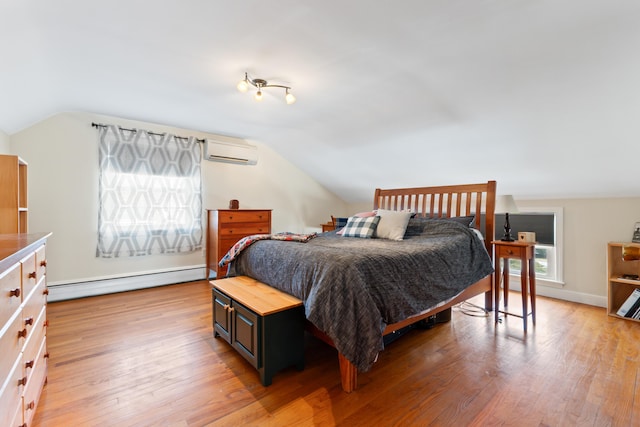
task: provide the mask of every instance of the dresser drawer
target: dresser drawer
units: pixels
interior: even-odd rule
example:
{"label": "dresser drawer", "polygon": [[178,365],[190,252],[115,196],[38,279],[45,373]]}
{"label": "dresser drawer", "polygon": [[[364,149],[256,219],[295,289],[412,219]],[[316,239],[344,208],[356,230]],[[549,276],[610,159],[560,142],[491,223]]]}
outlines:
{"label": "dresser drawer", "polygon": [[27,339],[34,328],[37,319],[46,303],[46,297],[45,292],[46,286],[46,282],[43,277],[40,282],[33,292],[28,297],[24,302],[23,305],[22,315],[24,323],[23,324],[27,330]]}
{"label": "dresser drawer", "polygon": [[[21,360],[19,358],[13,366],[3,385],[0,385],[0,426],[9,426],[12,419],[14,420],[16,408],[22,409],[22,404],[21,399],[23,387],[19,382],[22,378]],[[1,380],[5,380],[4,376]]]}
{"label": "dresser drawer", "polygon": [[221,211],[218,213],[219,223],[221,226],[230,223],[243,223],[250,222],[248,223],[257,222],[270,223],[270,211],[254,211],[240,210],[238,211]]}
{"label": "dresser drawer", "polygon": [[270,233],[270,227],[268,223],[261,224],[247,223],[239,223],[235,224],[227,224],[220,227],[219,232],[219,238],[223,239],[227,238],[231,236],[236,237],[236,241],[245,236],[255,234],[266,234]]}
{"label": "dresser drawer", "polygon": [[28,379],[32,376],[35,364],[36,364],[38,352],[45,339],[46,331],[46,311],[44,307],[38,317],[28,336],[23,353],[23,364],[24,374]]}
{"label": "dresser drawer", "polygon": [[46,249],[45,251],[46,246],[42,245],[36,251],[36,264],[37,280],[40,281],[46,274],[46,267],[47,263],[46,258]]}
{"label": "dresser drawer", "polygon": [[20,306],[22,299],[22,293],[20,281],[20,277],[21,271],[19,262],[17,263],[0,275],[0,331],[4,325]]}
{"label": "dresser drawer", "polygon": [[30,293],[34,289],[38,282],[37,278],[36,257],[35,252],[30,255],[22,260],[21,259],[22,269],[21,275],[22,279],[22,299],[24,300]]}
{"label": "dresser drawer", "polygon": [[24,421],[29,427],[34,416],[39,399],[41,391],[44,385],[47,375],[48,361],[46,355],[46,341],[43,341],[35,360],[35,364],[24,389],[23,399],[24,411]]}
{"label": "dresser drawer", "polygon": [[496,257],[501,258],[524,258],[526,255],[527,246],[515,246],[497,245]]}
{"label": "dresser drawer", "polygon": [[0,388],[16,362],[16,359],[19,358],[24,343],[24,339],[19,337],[18,333],[23,329],[22,317],[20,312],[16,312],[15,316],[11,318],[4,332],[0,337]]}

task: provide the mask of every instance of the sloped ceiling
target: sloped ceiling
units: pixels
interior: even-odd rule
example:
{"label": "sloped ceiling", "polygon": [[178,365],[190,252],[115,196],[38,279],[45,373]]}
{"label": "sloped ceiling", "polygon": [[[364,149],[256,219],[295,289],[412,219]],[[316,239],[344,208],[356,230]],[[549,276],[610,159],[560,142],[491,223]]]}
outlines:
{"label": "sloped ceiling", "polygon": [[[370,201],[374,187],[403,187],[498,180],[498,192],[524,198],[640,196],[636,167],[640,158],[640,1],[562,0],[494,0],[348,1],[328,0],[315,2],[251,0],[237,1],[192,0],[153,2],[137,0],[111,0],[99,3],[79,0],[37,1],[0,0],[0,128],[9,135],[61,111],[85,111],[240,137],[265,143],[348,202]],[[298,103],[287,106],[280,90],[267,90],[261,104],[235,89],[246,70],[253,76],[292,86]]]}

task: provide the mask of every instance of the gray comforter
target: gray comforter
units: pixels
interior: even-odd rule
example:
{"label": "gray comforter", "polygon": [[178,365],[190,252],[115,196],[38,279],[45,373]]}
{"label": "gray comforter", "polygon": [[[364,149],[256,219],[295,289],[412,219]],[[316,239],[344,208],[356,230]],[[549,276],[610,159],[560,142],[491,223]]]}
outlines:
{"label": "gray comforter", "polygon": [[257,241],[245,249],[230,265],[229,275],[247,275],[304,300],[307,319],[331,338],[337,349],[361,371],[369,370],[383,347],[382,333],[387,324],[398,322],[448,300],[493,271],[492,263],[483,244],[474,231],[453,221],[411,219],[404,241],[342,237],[333,232],[323,233],[306,243],[265,240]]}

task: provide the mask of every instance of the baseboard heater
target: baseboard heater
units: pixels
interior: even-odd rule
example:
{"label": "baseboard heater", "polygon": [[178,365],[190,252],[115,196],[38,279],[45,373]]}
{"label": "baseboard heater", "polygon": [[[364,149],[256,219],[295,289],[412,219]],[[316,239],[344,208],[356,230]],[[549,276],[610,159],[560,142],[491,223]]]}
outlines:
{"label": "baseboard heater", "polygon": [[120,277],[114,277],[91,279],[73,282],[60,282],[48,283],[48,302],[52,302],[107,294],[154,287],[186,282],[202,280],[205,278],[205,265],[184,268],[177,270],[167,270],[146,272]]}

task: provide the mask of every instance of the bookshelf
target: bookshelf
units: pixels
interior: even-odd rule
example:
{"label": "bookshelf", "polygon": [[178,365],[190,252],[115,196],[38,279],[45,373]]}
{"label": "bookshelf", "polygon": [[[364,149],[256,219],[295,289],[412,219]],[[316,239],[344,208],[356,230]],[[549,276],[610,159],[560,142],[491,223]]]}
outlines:
{"label": "bookshelf", "polygon": [[636,247],[640,253],[640,243],[614,242],[609,242],[607,252],[608,280],[608,300],[607,309],[608,315],[634,322],[640,322],[640,320],[633,319],[617,315],[617,311],[632,293],[636,289],[640,289],[640,280],[629,279],[621,277],[624,275],[636,275],[640,276],[640,260],[633,260],[627,261],[623,260],[623,246]]}
{"label": "bookshelf", "polygon": [[0,187],[0,234],[24,233],[28,233],[27,180],[27,163],[17,156],[9,155],[0,155],[0,181],[2,184]]}

